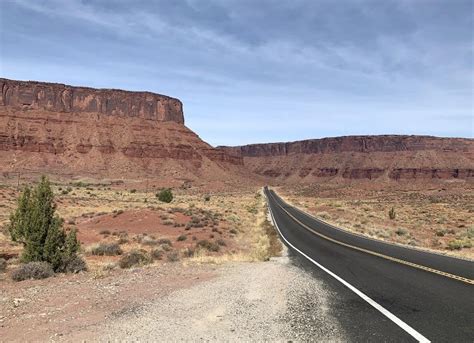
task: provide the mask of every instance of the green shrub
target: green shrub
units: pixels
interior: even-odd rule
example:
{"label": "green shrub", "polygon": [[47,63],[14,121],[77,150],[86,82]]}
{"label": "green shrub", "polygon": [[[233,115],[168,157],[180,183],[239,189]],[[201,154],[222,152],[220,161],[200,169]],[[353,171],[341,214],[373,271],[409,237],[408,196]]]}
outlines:
{"label": "green shrub", "polygon": [[394,220],[396,217],[396,213],[394,207],[392,207],[389,211],[389,213],[388,211],[389,219]]}
{"label": "green shrub", "polygon": [[90,251],[92,255],[105,256],[113,256],[120,255],[123,253],[121,248],[120,248],[119,244],[115,243],[100,243],[100,244],[93,246]]}
{"label": "green shrub", "polygon": [[219,246],[225,246],[227,245],[225,241],[222,239],[217,239],[216,242]]}
{"label": "green shrub", "polygon": [[233,230],[232,228],[229,232],[232,234],[238,234],[238,231],[237,230],[233,228]]}
{"label": "green shrub", "polygon": [[130,193],[134,194],[135,193],[138,191],[136,189],[132,189],[131,191],[130,189]]}
{"label": "green shrub", "polygon": [[44,175],[38,184],[33,190],[28,187],[25,188],[18,199],[18,204],[16,210],[11,215],[8,230],[13,241],[21,243],[24,248],[21,257],[21,261],[26,263],[31,262],[48,262],[52,267],[56,272],[65,262],[75,256],[80,247],[75,230],[73,230],[67,235],[63,229],[63,220],[55,214],[56,208],[54,201],[54,195],[49,181]]}
{"label": "green shrub", "polygon": [[211,196],[209,195],[205,195],[204,200],[207,202],[209,202],[211,198]]}
{"label": "green shrub", "polygon": [[169,203],[173,200],[173,195],[171,189],[167,188],[163,189],[156,195],[158,199],[162,202]]}
{"label": "green shrub", "polygon": [[445,230],[437,230],[435,234],[436,236],[441,237],[445,236],[446,232]]}
{"label": "green shrub", "polygon": [[180,235],[177,239],[177,241],[185,241],[187,238],[187,236],[185,235]]}
{"label": "green shrub", "polygon": [[175,222],[171,219],[167,219],[163,221],[162,224],[167,226],[171,226],[175,224]]}
{"label": "green shrub", "polygon": [[29,279],[44,279],[53,276],[54,272],[52,267],[49,263],[45,262],[30,262],[25,264],[24,264],[12,272],[11,276],[14,281],[21,281]]}
{"label": "green shrub", "polygon": [[106,229],[102,230],[99,232],[99,234],[104,235],[109,235],[111,234],[110,230]]}
{"label": "green shrub", "polygon": [[132,250],[132,251],[128,253],[123,256],[122,257],[119,262],[119,266],[124,269],[126,268],[130,268],[134,266],[147,264],[151,262],[150,258],[145,252],[137,250]]}

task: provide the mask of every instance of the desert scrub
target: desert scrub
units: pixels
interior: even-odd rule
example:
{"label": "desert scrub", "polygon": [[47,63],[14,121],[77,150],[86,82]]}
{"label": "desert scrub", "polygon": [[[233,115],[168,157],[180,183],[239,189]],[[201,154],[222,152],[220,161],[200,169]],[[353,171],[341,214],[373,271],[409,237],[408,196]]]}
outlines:
{"label": "desert scrub", "polygon": [[155,246],[159,244],[159,242],[151,237],[147,236],[144,236],[141,240],[141,244],[151,246]]}
{"label": "desert scrub", "polygon": [[166,189],[162,189],[159,193],[155,194],[159,201],[167,203],[171,203],[171,202],[173,199],[173,195],[171,189],[168,188],[164,188]]}
{"label": "desert scrub", "polygon": [[268,257],[279,256],[281,255],[281,252],[283,247],[277,232],[276,231],[269,221],[265,218],[264,222],[262,223],[265,233],[269,240],[269,243],[267,251]]}
{"label": "desert scrub", "polygon": [[192,248],[186,248],[182,250],[182,253],[184,257],[193,257],[195,253],[195,250]]}
{"label": "desert scrub", "polygon": [[408,232],[408,231],[402,228],[398,228],[395,232],[397,235],[402,236],[407,234]]}
{"label": "desert scrub", "polygon": [[165,244],[161,244],[160,247],[162,250],[168,252],[172,250],[172,246],[170,244],[164,243]]}
{"label": "desert scrub", "polygon": [[105,256],[113,256],[120,255],[123,253],[121,248],[120,248],[119,244],[115,243],[100,243],[96,245],[95,245],[90,248],[90,252],[92,255]]}
{"label": "desert scrub", "polygon": [[175,251],[172,252],[167,255],[167,260],[170,262],[175,262],[179,261],[179,253]]}
{"label": "desert scrub", "polygon": [[452,240],[448,242],[447,248],[450,250],[461,250],[463,247],[463,241],[459,240]]}
{"label": "desert scrub", "polygon": [[79,256],[75,256],[70,260],[66,262],[65,262],[60,271],[62,272],[69,273],[78,273],[82,271],[87,271],[87,265],[85,261]]}
{"label": "desert scrub", "polygon": [[164,252],[162,248],[158,247],[160,248],[153,249],[150,254],[152,259],[157,260],[162,260]]}
{"label": "desert scrub", "polygon": [[165,244],[171,246],[172,246],[172,243],[170,239],[159,239],[158,242],[160,245],[164,245]]}
{"label": "desert scrub", "polygon": [[388,213],[389,219],[394,220],[396,217],[396,213],[394,207],[392,207],[389,211]]}
{"label": "desert scrub", "polygon": [[0,273],[2,273],[6,271],[7,267],[7,262],[4,258],[0,258]]}
{"label": "desert scrub", "polygon": [[151,262],[151,258],[148,256],[146,252],[138,250],[133,250],[128,253],[122,256],[119,262],[119,266],[123,269],[130,268],[134,266],[143,265],[147,264]]}
{"label": "desert scrub", "polygon": [[187,236],[185,235],[181,235],[177,237],[177,241],[185,241],[187,238]]}
{"label": "desert scrub", "polygon": [[225,246],[227,245],[225,241],[222,239],[217,239],[216,242],[219,246]]}
{"label": "desert scrub", "polygon": [[54,275],[54,272],[52,267],[49,263],[45,262],[30,262],[20,266],[20,267],[16,269],[12,272],[11,276],[14,281],[21,281],[29,279],[43,279],[48,278]]}
{"label": "desert scrub", "polygon": [[330,215],[326,212],[320,212],[319,215],[320,218],[325,219],[325,220],[330,219]]}
{"label": "desert scrub", "polygon": [[200,249],[204,249],[208,251],[214,252],[218,252],[220,250],[220,246],[217,243],[208,241],[209,240],[201,240],[197,242],[196,247],[196,248]]}

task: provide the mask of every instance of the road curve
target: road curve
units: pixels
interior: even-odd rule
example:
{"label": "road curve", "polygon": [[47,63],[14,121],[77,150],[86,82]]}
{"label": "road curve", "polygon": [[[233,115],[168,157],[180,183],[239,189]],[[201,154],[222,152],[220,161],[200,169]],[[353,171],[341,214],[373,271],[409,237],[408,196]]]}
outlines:
{"label": "road curve", "polygon": [[273,219],[283,239],[291,250],[311,261],[313,268],[326,271],[325,277],[336,279],[342,292],[352,291],[378,310],[380,315],[390,319],[394,326],[398,326],[401,330],[387,330],[383,340],[394,341],[474,342],[474,262],[403,247],[363,237],[334,227],[317,219],[286,203],[272,191],[265,187],[265,192]]}

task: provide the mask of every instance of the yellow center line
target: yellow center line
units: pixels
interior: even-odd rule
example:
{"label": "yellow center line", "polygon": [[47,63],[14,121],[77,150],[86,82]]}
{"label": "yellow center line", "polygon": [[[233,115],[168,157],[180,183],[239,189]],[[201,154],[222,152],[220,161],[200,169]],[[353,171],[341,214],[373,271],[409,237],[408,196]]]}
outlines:
{"label": "yellow center line", "polygon": [[393,257],[376,252],[349,244],[334,239],[316,231],[310,227],[303,223],[295,217],[284,208],[276,201],[274,202],[291,218],[300,225],[309,231],[317,235],[322,238],[337,244],[359,251],[388,260],[419,269],[460,281],[469,284],[474,285],[474,280],[460,276],[441,271],[428,267]]}

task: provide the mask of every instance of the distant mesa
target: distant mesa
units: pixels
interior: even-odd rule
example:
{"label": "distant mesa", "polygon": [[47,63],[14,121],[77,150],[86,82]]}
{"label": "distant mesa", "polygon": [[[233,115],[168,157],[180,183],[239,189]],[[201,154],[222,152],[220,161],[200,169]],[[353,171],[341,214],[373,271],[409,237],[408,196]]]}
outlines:
{"label": "distant mesa", "polygon": [[45,173],[69,177],[114,178],[152,178],[165,180],[228,180],[238,176],[237,168],[243,165],[242,158],[230,156],[204,142],[184,125],[183,107],[180,100],[168,96],[147,92],[133,92],[111,89],[98,89],[32,81],[16,81],[1,78],[0,83],[0,171],[7,179],[18,172],[32,175]]}
{"label": "distant mesa", "polygon": [[474,140],[465,138],[443,138],[428,136],[392,135],[381,135],[377,136],[351,136],[315,139],[284,143],[253,144],[237,147],[218,147],[231,155],[243,158],[245,166],[254,173],[271,179],[275,182],[291,183],[312,182],[326,182],[329,178],[336,182],[346,180],[371,180],[376,181],[399,180],[474,180]]}
{"label": "distant mesa", "polygon": [[474,140],[465,138],[442,138],[427,136],[388,135],[372,136],[350,136],[307,140],[285,143],[254,144],[237,147],[212,147],[184,125],[183,105],[179,99],[149,92],[134,92],[111,89],[98,89],[32,81],[17,81],[0,78],[0,176],[11,178],[18,173],[36,175],[45,173],[67,177],[76,177],[141,179],[146,178],[180,182],[195,181],[202,184],[209,182],[252,184],[276,184],[369,181],[373,183],[386,182],[449,180],[474,181]]}
{"label": "distant mesa", "polygon": [[10,106],[15,108],[41,110],[55,112],[78,113],[94,113],[114,116],[135,117],[149,120],[164,121],[173,121],[177,123],[184,124],[183,110],[181,101],[167,96],[148,92],[134,92],[112,89],[98,89],[83,87],[75,87],[62,84],[30,81],[17,81],[0,78],[0,104],[4,106]]}

